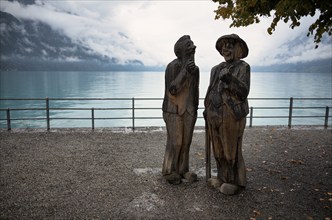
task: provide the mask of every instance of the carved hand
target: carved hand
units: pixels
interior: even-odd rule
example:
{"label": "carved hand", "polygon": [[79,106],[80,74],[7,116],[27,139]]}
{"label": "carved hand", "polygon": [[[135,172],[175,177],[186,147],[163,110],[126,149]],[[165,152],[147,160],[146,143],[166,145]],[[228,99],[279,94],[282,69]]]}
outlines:
{"label": "carved hand", "polygon": [[189,72],[195,71],[194,70],[196,66],[193,60],[190,59],[187,63],[186,66],[186,70]]}
{"label": "carved hand", "polygon": [[227,84],[229,83],[231,75],[229,71],[227,70],[229,69],[223,68],[219,74],[219,80]]}
{"label": "carved hand", "polygon": [[220,80],[227,84],[229,84],[231,82],[232,78],[232,74],[234,67],[232,65],[228,68],[226,67],[222,69],[219,75]]}
{"label": "carved hand", "polygon": [[169,91],[173,96],[176,95],[177,91],[177,90],[175,85],[171,85],[169,89]]}
{"label": "carved hand", "polygon": [[222,81],[226,83],[227,84],[229,84],[231,80],[231,76],[232,77],[230,73],[226,73],[228,74],[222,75],[221,80]]}

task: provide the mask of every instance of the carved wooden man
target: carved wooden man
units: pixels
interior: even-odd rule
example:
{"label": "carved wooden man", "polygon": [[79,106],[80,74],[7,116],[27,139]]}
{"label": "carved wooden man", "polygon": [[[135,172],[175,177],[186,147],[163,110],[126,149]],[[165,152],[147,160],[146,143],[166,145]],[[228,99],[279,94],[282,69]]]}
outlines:
{"label": "carved wooden man", "polygon": [[208,140],[211,140],[218,173],[217,179],[209,179],[208,183],[215,187],[218,187],[221,192],[228,195],[236,194],[240,189],[246,186],[246,173],[244,160],[242,154],[242,143],[243,135],[246,124],[246,116],[249,112],[248,102],[247,97],[249,93],[250,85],[250,66],[245,62],[239,59],[245,58],[248,54],[248,48],[245,42],[236,34],[221,36],[216,43],[216,48],[226,61],[214,66],[211,71],[210,82],[204,103],[205,107],[204,116],[207,122],[207,131],[209,135]]}
{"label": "carved wooden man", "polygon": [[190,181],[194,181],[197,179],[197,175],[189,171],[189,153],[194,127],[196,122],[199,97],[199,68],[195,65],[194,56],[196,47],[188,35],[184,35],[175,43],[174,50],[177,58],[168,64],[165,73],[165,92],[162,110],[163,110],[163,118],[166,124],[167,132],[167,140],[162,171],[163,175],[169,183],[176,184],[180,184],[182,178],[188,179]]}

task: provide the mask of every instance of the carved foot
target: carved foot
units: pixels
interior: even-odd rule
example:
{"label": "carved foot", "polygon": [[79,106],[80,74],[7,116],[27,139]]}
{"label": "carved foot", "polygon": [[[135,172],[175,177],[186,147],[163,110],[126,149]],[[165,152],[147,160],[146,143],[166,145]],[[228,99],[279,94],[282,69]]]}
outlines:
{"label": "carved foot", "polygon": [[226,195],[234,195],[238,193],[242,188],[242,187],[229,183],[223,183],[219,189],[220,192]]}
{"label": "carved foot", "polygon": [[184,179],[191,183],[196,181],[198,180],[197,176],[198,175],[192,172],[188,172],[184,174],[183,177]]}
{"label": "carved foot", "polygon": [[166,175],[164,176],[167,182],[174,185],[177,185],[181,183],[181,179],[182,179],[180,175],[176,173],[172,173],[168,175]]}
{"label": "carved foot", "polygon": [[213,178],[209,178],[207,182],[207,185],[212,188],[216,188],[216,189],[220,187],[221,186],[223,182],[219,179],[216,177],[211,177]]}

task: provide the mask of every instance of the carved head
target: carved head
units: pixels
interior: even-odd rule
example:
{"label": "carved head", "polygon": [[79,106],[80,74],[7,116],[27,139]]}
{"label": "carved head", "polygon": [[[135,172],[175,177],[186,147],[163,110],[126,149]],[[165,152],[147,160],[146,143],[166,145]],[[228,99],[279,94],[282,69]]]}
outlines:
{"label": "carved head", "polygon": [[225,59],[228,63],[229,62],[247,57],[249,50],[245,41],[235,34],[230,34],[232,35],[225,35],[219,38],[216,43],[216,48],[219,52]]}
{"label": "carved head", "polygon": [[181,59],[185,57],[192,57],[195,53],[196,46],[194,44],[192,40],[191,40],[189,35],[185,35],[178,39],[179,40],[175,43],[174,47],[174,51],[176,55],[179,59]]}

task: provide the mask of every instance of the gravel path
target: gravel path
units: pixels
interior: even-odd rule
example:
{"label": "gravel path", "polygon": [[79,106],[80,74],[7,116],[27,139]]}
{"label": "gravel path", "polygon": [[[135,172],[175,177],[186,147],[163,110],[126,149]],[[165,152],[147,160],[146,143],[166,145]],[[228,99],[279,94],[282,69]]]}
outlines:
{"label": "gravel path", "polygon": [[198,129],[194,134],[190,157],[190,168],[199,175],[199,181],[194,183],[184,183],[175,186],[167,183],[161,176],[161,169],[166,139],[166,131],[144,129],[134,132],[123,130],[100,129],[94,131],[82,129],[59,129],[48,132],[41,130],[0,130],[0,219],[332,219],[332,130],[314,127],[301,127],[290,129],[279,127],[255,127],[245,129],[243,152],[247,168],[248,187],[237,196],[226,196],[214,189],[208,188],[205,181],[204,146],[204,132]]}

